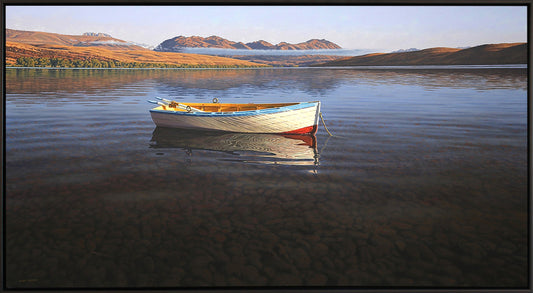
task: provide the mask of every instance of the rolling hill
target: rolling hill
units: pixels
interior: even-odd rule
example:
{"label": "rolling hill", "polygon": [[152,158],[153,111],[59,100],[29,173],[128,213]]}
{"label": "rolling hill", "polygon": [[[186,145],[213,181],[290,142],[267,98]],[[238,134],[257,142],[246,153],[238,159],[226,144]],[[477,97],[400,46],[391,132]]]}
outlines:
{"label": "rolling hill", "polygon": [[52,33],[33,31],[26,31],[6,29],[6,41],[14,42],[32,45],[56,45],[80,47],[99,47],[111,50],[148,50],[148,49],[126,41],[114,38],[109,35],[101,33],[85,33],[82,35],[65,35]]}
{"label": "rolling hill", "polygon": [[439,47],[410,52],[392,53],[376,53],[353,57],[342,58],[337,60],[312,66],[394,66],[417,65],[484,65],[507,64],[527,64],[528,43],[503,43],[501,44],[489,44],[463,49]]}
{"label": "rolling hill", "polygon": [[110,36],[102,33],[87,33],[83,35],[64,35],[52,33],[14,30],[6,29],[6,65],[11,66],[16,65],[19,58],[25,58],[40,59],[38,58],[72,60],[97,60],[107,62],[138,63],[148,63],[177,65],[226,67],[224,66],[253,67],[266,65],[230,58],[195,54],[156,52]]}
{"label": "rolling hill", "polygon": [[159,45],[157,50],[151,50],[127,41],[120,40],[103,33],[86,33],[82,35],[64,35],[52,33],[6,29],[6,66],[20,66],[20,58],[36,59],[27,61],[30,65],[40,58],[56,59],[76,61],[78,65],[87,60],[97,60],[121,67],[125,63],[145,63],[145,66],[154,66],[158,64],[177,66],[249,67],[262,66],[382,66],[413,65],[480,65],[503,64],[527,64],[528,43],[508,43],[483,45],[464,49],[439,47],[421,50],[390,53],[376,53],[352,57],[311,55],[299,56],[227,56],[223,57],[206,55],[181,53],[177,52],[180,48],[187,47],[231,48],[235,49],[296,50],[332,49],[341,47],[326,40],[310,40],[304,43],[292,44],[284,42],[274,45],[262,40],[249,43],[234,42],[215,36],[206,38],[198,37],[179,37],[167,40]]}
{"label": "rolling hill", "polygon": [[90,60],[94,59],[107,62],[112,61],[127,63],[148,63],[178,65],[188,65],[193,66],[198,65],[220,67],[228,66],[243,67],[247,67],[266,66],[264,65],[243,60],[222,57],[193,54],[180,53],[158,52],[145,49],[139,50],[130,50],[110,49],[99,47],[81,47],[43,44],[39,45],[32,45],[6,41],[6,65],[16,65],[17,59],[22,57],[38,59],[41,58],[58,58],[68,60]]}

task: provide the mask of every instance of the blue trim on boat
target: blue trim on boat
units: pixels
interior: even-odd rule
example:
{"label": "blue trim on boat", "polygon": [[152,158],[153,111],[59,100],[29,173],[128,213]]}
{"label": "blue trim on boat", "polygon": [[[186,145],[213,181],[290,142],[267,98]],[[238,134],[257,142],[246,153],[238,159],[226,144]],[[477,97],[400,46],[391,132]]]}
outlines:
{"label": "blue trim on boat", "polygon": [[272,108],[256,110],[229,112],[187,112],[175,111],[161,110],[151,109],[150,112],[154,112],[166,114],[179,115],[193,116],[206,117],[213,117],[222,116],[226,117],[239,116],[248,116],[268,114],[278,113],[282,112],[302,109],[316,106],[319,102],[303,102],[294,105]]}

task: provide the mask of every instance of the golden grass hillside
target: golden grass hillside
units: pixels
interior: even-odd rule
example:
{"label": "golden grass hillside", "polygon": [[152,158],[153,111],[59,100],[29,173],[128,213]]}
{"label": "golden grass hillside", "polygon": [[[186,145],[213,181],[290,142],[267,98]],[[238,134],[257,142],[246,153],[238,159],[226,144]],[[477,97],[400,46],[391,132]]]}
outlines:
{"label": "golden grass hillside", "polygon": [[106,35],[93,36],[91,35],[67,35],[52,33],[33,31],[27,31],[7,29],[5,31],[7,41],[33,45],[44,45],[42,44],[84,47],[100,47],[109,49],[132,50],[149,50],[140,46]]}
{"label": "golden grass hillside", "polygon": [[14,65],[19,57],[46,58],[61,58],[71,60],[80,60],[96,59],[104,61],[111,61],[147,63],[161,63],[177,65],[185,64],[194,65],[235,66],[264,66],[264,65],[243,60],[221,57],[204,55],[180,53],[164,52],[157,52],[149,50],[129,50],[109,49],[98,47],[82,47],[46,44],[32,45],[7,41],[6,44],[6,65]]}
{"label": "golden grass hillside", "polygon": [[315,66],[394,66],[417,65],[483,65],[506,64],[526,64],[528,47],[527,43],[503,43],[501,44],[491,44],[478,46],[466,49],[449,48],[437,47],[418,51],[397,53],[376,53],[353,57],[344,58],[329,62],[317,65]]}

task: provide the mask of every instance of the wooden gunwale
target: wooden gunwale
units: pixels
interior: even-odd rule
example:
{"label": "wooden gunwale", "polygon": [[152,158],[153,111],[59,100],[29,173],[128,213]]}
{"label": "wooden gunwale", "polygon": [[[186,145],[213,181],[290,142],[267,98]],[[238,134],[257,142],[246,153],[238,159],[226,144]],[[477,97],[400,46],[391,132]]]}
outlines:
{"label": "wooden gunwale", "polygon": [[[178,103],[183,105],[192,107],[205,112],[230,112],[249,111],[266,109],[282,107],[291,106],[299,103],[281,103],[257,104],[251,103],[247,104],[227,103],[188,103]],[[157,107],[163,110],[186,112],[186,110],[177,107],[177,104],[171,103],[167,106],[163,106]]]}

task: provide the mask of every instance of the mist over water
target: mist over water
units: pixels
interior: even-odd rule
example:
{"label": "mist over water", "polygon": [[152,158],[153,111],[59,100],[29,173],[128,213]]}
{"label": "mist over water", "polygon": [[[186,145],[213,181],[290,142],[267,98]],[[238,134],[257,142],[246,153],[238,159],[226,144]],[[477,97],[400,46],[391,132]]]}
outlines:
{"label": "mist over water", "polygon": [[365,49],[324,49],[302,50],[264,50],[256,49],[252,50],[244,49],[233,49],[211,48],[183,48],[176,51],[177,52],[185,53],[200,54],[222,56],[249,55],[285,56],[319,55],[348,56],[357,56],[371,53],[375,53],[375,50]]}
{"label": "mist over water", "polygon": [[[345,286],[352,288],[525,288],[528,284],[527,68],[494,67],[333,68],[293,68],[184,70],[6,69],[5,114],[5,244],[6,286],[10,288],[173,288],[196,287]],[[334,137],[330,137],[321,125],[315,137],[195,132],[155,127],[149,115],[150,104],[145,101],[157,96],[182,101],[209,102],[215,97],[227,103],[321,101],[323,117]]]}

